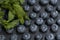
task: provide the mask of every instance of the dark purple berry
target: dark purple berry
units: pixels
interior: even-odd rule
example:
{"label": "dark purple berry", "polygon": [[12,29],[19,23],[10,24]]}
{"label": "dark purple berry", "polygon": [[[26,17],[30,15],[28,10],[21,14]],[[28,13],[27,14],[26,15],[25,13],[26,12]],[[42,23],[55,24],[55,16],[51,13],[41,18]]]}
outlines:
{"label": "dark purple berry", "polygon": [[51,11],[51,15],[54,19],[55,18],[58,16],[58,11],[53,11],[52,13]]}
{"label": "dark purple berry", "polygon": [[50,0],[50,2],[52,5],[56,5],[58,0]]}
{"label": "dark purple berry", "polygon": [[46,40],[54,40],[55,37],[54,36],[52,33],[50,33],[46,35]]}
{"label": "dark purple berry", "polygon": [[32,32],[36,32],[37,30],[37,25],[33,24],[31,25],[30,26],[30,31]]}
{"label": "dark purple berry", "polygon": [[17,29],[17,30],[19,33],[23,33],[27,30],[26,29],[24,25],[20,25]]}
{"label": "dark purple berry", "polygon": [[53,24],[51,27],[51,30],[54,32],[58,31],[58,25],[57,24]]}
{"label": "dark purple berry", "polygon": [[48,12],[52,12],[54,9],[54,7],[50,5],[49,4],[46,8],[47,13]]}
{"label": "dark purple berry", "polygon": [[44,21],[42,18],[37,18],[36,21],[37,26],[38,25],[42,25]]}
{"label": "dark purple berry", "polygon": [[46,32],[48,30],[48,26],[46,25],[42,25],[40,29],[41,29],[42,32]]}
{"label": "dark purple berry", "polygon": [[49,3],[49,0],[40,0],[40,3],[43,5],[45,5]]}
{"label": "dark purple berry", "polygon": [[12,34],[14,35],[11,35],[11,40],[18,40],[18,36],[16,34]]}
{"label": "dark purple berry", "polygon": [[55,23],[53,18],[49,18],[47,21],[47,24],[50,25],[54,24]]}
{"label": "dark purple berry", "polygon": [[39,12],[41,10],[41,6],[39,5],[35,5],[33,8],[33,9],[35,12]]}
{"label": "dark purple berry", "polygon": [[29,40],[31,37],[32,36],[28,33],[24,33],[22,38],[25,40]]}
{"label": "dark purple berry", "polygon": [[36,2],[36,0],[28,0],[28,2],[30,5],[34,5]]}
{"label": "dark purple berry", "polygon": [[25,5],[24,8],[25,11],[29,11],[30,10],[30,6],[29,5]]}
{"label": "dark purple berry", "polygon": [[48,18],[48,13],[46,12],[44,12],[39,15],[44,19]]}
{"label": "dark purple berry", "polygon": [[42,34],[38,33],[40,34],[38,34],[35,36],[36,40],[42,40],[43,37]]}

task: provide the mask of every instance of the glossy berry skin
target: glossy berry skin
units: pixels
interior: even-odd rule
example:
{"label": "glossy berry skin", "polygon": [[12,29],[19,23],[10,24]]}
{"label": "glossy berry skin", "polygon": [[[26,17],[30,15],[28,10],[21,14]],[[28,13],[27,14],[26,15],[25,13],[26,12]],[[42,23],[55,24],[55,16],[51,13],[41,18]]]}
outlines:
{"label": "glossy berry skin", "polygon": [[42,36],[43,38],[42,33],[41,35],[40,33],[36,35],[35,38],[37,40],[42,40]]}
{"label": "glossy berry skin", "polygon": [[33,12],[29,14],[30,18],[32,19],[36,18],[37,14],[34,12]]}
{"label": "glossy berry skin", "polygon": [[54,10],[53,6],[49,5],[46,7],[46,11],[48,12],[52,12]]}
{"label": "glossy berry skin", "polygon": [[39,5],[35,5],[33,8],[33,9],[35,12],[39,12],[41,10],[41,6]]}
{"label": "glossy berry skin", "polygon": [[56,36],[56,40],[60,40],[60,33],[57,33]]}
{"label": "glossy berry skin", "polygon": [[18,36],[16,34],[12,34],[14,35],[11,35],[11,40],[18,40]]}
{"label": "glossy berry skin", "polygon": [[20,33],[24,33],[26,29],[24,25],[20,25],[17,29],[18,32]]}
{"label": "glossy berry skin", "polygon": [[58,11],[53,11],[52,13],[51,11],[51,15],[54,19],[55,18],[58,16]]}
{"label": "glossy berry skin", "polygon": [[58,0],[50,0],[50,2],[52,5],[56,5]]}
{"label": "glossy berry skin", "polygon": [[44,21],[42,18],[36,18],[36,24],[38,25],[42,25]]}
{"label": "glossy berry skin", "polygon": [[44,24],[45,25],[42,25],[40,29],[41,29],[42,32],[46,32],[48,30],[48,26]]}
{"label": "glossy berry skin", "polygon": [[4,35],[0,35],[0,40],[5,40],[5,36]]}
{"label": "glossy berry skin", "polygon": [[58,25],[60,25],[60,19],[58,19],[57,22]]}
{"label": "glossy berry skin", "polygon": [[54,40],[55,37],[54,36],[52,33],[50,33],[46,35],[46,40]]}
{"label": "glossy berry skin", "polygon": [[45,5],[49,3],[49,0],[40,0],[40,3],[43,5]]}
{"label": "glossy berry skin", "polygon": [[55,23],[53,18],[49,18],[47,21],[47,24],[50,25],[54,24]]}
{"label": "glossy berry skin", "polygon": [[44,19],[48,18],[48,13],[46,12],[44,12],[39,15]]}
{"label": "glossy berry skin", "polygon": [[30,27],[30,31],[32,32],[36,32],[37,30],[37,25],[33,24],[31,24]]}
{"label": "glossy berry skin", "polygon": [[31,36],[29,33],[24,33],[22,37],[23,39],[24,40],[28,40],[32,37]]}
{"label": "glossy berry skin", "polygon": [[31,20],[26,20],[24,24],[27,26],[29,26],[31,24]]}
{"label": "glossy berry skin", "polygon": [[28,0],[28,2],[30,5],[34,5],[36,2],[36,0]]}
{"label": "glossy berry skin", "polygon": [[6,30],[7,33],[13,33],[14,29],[9,29],[11,30]]}
{"label": "glossy berry skin", "polygon": [[29,11],[30,10],[30,6],[29,5],[25,5],[24,8],[25,11]]}
{"label": "glossy berry skin", "polygon": [[58,31],[58,25],[57,24],[53,24],[51,27],[51,30],[54,32]]}

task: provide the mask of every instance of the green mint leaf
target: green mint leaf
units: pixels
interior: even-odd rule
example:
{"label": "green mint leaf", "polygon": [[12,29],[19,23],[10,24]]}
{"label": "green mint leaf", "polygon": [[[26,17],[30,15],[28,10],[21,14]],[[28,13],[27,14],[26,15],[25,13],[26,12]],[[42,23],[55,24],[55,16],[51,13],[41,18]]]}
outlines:
{"label": "green mint leaf", "polygon": [[6,31],[7,30],[13,28],[17,25],[19,21],[17,20],[15,20],[11,22],[6,25],[5,26]]}
{"label": "green mint leaf", "polygon": [[10,11],[9,10],[8,17],[8,21],[10,21],[14,19],[14,16],[12,12]]}
{"label": "green mint leaf", "polygon": [[19,1],[22,5],[25,1],[26,0],[19,0]]}

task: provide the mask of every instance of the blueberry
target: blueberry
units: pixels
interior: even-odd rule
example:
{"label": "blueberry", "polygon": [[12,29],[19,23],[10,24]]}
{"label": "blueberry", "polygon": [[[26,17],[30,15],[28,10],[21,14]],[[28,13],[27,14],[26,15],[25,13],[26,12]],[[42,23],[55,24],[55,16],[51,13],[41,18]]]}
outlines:
{"label": "blueberry", "polygon": [[44,19],[48,18],[48,13],[44,12],[39,15]]}
{"label": "blueberry", "polygon": [[40,29],[41,29],[42,32],[46,32],[48,30],[48,26],[44,24],[43,24]]}
{"label": "blueberry", "polygon": [[37,30],[37,25],[33,24],[31,25],[30,26],[30,31],[32,32],[36,32]]}
{"label": "blueberry", "polygon": [[50,2],[52,5],[56,5],[58,0],[50,0]]}
{"label": "blueberry", "polygon": [[37,14],[33,12],[31,13],[30,14],[30,18],[34,19],[35,17],[36,19]]}
{"label": "blueberry", "polygon": [[14,35],[11,35],[11,40],[18,40],[18,36],[16,34],[12,34]]}
{"label": "blueberry", "polygon": [[45,5],[49,3],[49,0],[40,0],[40,3],[43,5]]}
{"label": "blueberry", "polygon": [[33,9],[35,12],[39,12],[41,10],[41,6],[39,5],[34,5]]}
{"label": "blueberry", "polygon": [[55,22],[53,18],[49,18],[47,21],[47,24],[50,25],[54,24]]}
{"label": "blueberry", "polygon": [[34,5],[36,2],[36,0],[28,0],[28,2],[30,5]]}
{"label": "blueberry", "polygon": [[54,32],[58,31],[58,25],[57,24],[53,24],[51,27],[51,30]]}
{"label": "blueberry", "polygon": [[42,25],[44,21],[42,18],[37,18],[36,21],[37,26],[38,25]]}
{"label": "blueberry", "polygon": [[52,13],[51,11],[51,15],[54,19],[55,18],[58,16],[58,12],[57,11],[53,11]]}
{"label": "blueberry", "polygon": [[42,40],[42,36],[43,38],[42,34],[38,33],[40,34],[38,34],[35,36],[36,40]]}
{"label": "blueberry", "polygon": [[17,29],[18,32],[20,33],[24,33],[26,29],[24,25],[20,25]]}
{"label": "blueberry", "polygon": [[57,8],[58,11],[60,11],[60,5],[58,5]]}
{"label": "blueberry", "polygon": [[25,11],[29,11],[30,10],[30,6],[29,5],[25,5],[24,8]]}
{"label": "blueberry", "polygon": [[22,38],[25,40],[29,40],[31,36],[29,33],[24,33]]}
{"label": "blueberry", "polygon": [[4,35],[0,35],[0,40],[5,40],[5,36]]}
{"label": "blueberry", "polygon": [[57,22],[58,25],[60,25],[60,19],[58,19]]}
{"label": "blueberry", "polygon": [[46,40],[54,40],[55,37],[54,36],[52,33],[50,33],[46,35]]}
{"label": "blueberry", "polygon": [[60,33],[57,33],[56,35],[56,39],[59,40],[60,40]]}
{"label": "blueberry", "polygon": [[54,10],[53,6],[49,5],[46,7],[46,11],[48,12],[52,12]]}
{"label": "blueberry", "polygon": [[26,20],[24,24],[27,26],[29,26],[31,24],[31,20]]}
{"label": "blueberry", "polygon": [[9,29],[11,30],[6,30],[7,33],[13,33],[14,29]]}

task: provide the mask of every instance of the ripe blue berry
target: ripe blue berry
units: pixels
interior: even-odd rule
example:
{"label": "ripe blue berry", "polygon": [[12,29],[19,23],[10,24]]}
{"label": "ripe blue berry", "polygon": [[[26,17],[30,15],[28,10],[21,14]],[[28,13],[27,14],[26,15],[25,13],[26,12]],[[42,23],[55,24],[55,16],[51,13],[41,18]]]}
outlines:
{"label": "ripe blue berry", "polygon": [[52,33],[46,35],[46,40],[54,40],[55,37],[54,36]]}
{"label": "ripe blue berry", "polygon": [[44,12],[39,15],[44,19],[48,18],[48,13]]}
{"label": "ripe blue berry", "polygon": [[30,26],[30,31],[32,32],[36,32],[37,30],[37,25],[33,24],[31,25]]}
{"label": "ripe blue berry", "polygon": [[50,2],[52,5],[56,5],[58,0],[50,0]]}
{"label": "ripe blue berry", "polygon": [[41,10],[41,6],[39,5],[35,5],[33,8],[33,9],[35,12],[39,12]]}
{"label": "ripe blue berry", "polygon": [[34,5],[36,2],[36,0],[28,0],[28,2],[30,5]]}
{"label": "ripe blue berry", "polygon": [[42,36],[43,38],[42,34],[38,33],[40,34],[38,34],[35,36],[36,40],[42,40]]}
{"label": "ripe blue berry", "polygon": [[38,25],[42,25],[44,21],[43,20],[42,18],[37,18],[36,21],[37,26]]}
{"label": "ripe blue berry", "polygon": [[16,34],[12,34],[14,35],[11,35],[11,40],[18,40],[18,36]]}
{"label": "ripe blue berry", "polygon": [[40,29],[41,29],[42,32],[46,32],[48,30],[48,26],[44,24],[45,25],[42,25]]}
{"label": "ripe blue berry", "polygon": [[51,15],[54,19],[55,18],[58,16],[58,12],[57,11],[53,11],[52,13],[51,11]]}
{"label": "ripe blue berry", "polygon": [[20,25],[17,29],[18,32],[20,33],[24,33],[26,29],[24,25]]}
{"label": "ripe blue berry", "polygon": [[24,24],[27,26],[29,26],[31,24],[31,20],[26,20]]}
{"label": "ripe blue berry", "polygon": [[24,8],[25,11],[29,11],[30,10],[30,6],[29,5],[25,5]]}
{"label": "ripe blue berry", "polygon": [[14,29],[9,29],[11,30],[6,30],[7,33],[13,33]]}
{"label": "ripe blue berry", "polygon": [[54,24],[55,23],[53,18],[49,18],[47,21],[47,24],[50,25]]}
{"label": "ripe blue berry", "polygon": [[40,0],[40,3],[43,5],[45,5],[49,3],[49,0]]}
{"label": "ripe blue berry", "polygon": [[5,40],[5,36],[4,35],[0,35],[0,40]]}
{"label": "ripe blue berry", "polygon": [[54,32],[58,31],[58,25],[57,24],[53,24],[51,27],[51,30]]}
{"label": "ripe blue berry", "polygon": [[58,25],[60,25],[60,19],[58,19],[57,22]]}
{"label": "ripe blue berry", "polygon": [[46,11],[48,12],[52,12],[54,10],[53,6],[49,5],[46,7]]}
{"label": "ripe blue berry", "polygon": [[29,16],[31,16],[29,17],[33,19],[36,18],[37,14],[33,12],[32,13],[31,12]]}
{"label": "ripe blue berry", "polygon": [[25,40],[29,40],[31,36],[29,33],[24,33],[22,38]]}

